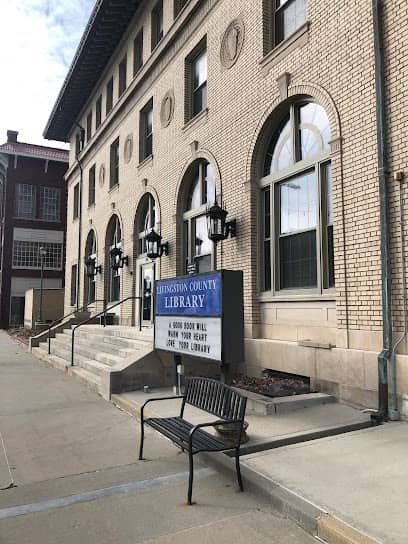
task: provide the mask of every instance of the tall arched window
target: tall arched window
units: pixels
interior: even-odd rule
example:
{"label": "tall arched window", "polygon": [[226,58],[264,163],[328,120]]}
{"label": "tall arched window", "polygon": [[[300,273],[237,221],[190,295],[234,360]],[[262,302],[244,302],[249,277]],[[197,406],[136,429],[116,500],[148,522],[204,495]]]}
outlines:
{"label": "tall arched window", "polygon": [[190,183],[183,216],[184,226],[184,244],[185,272],[187,272],[187,265],[195,262],[197,272],[204,272],[212,270],[214,266],[213,243],[208,237],[206,214],[207,206],[215,201],[216,191],[216,183],[214,170],[210,163],[204,160],[200,160],[193,164],[189,177]]}
{"label": "tall arched window", "polygon": [[139,256],[147,252],[145,237],[151,229],[155,227],[157,219],[156,214],[156,207],[154,198],[149,192],[142,197],[138,212],[136,225],[138,240],[139,240],[138,249]]}
{"label": "tall arched window", "polygon": [[[87,272],[87,268],[85,268],[85,304],[91,304],[95,302],[96,294],[96,275],[88,276]],[[94,260],[94,269],[97,265],[96,261],[97,259],[96,246],[96,239],[95,234],[93,230],[91,230],[88,235],[86,242],[85,251],[85,263],[89,260]]]}
{"label": "tall arched window", "polygon": [[293,104],[286,110],[286,115],[272,136],[266,154],[264,165],[264,176],[260,181],[261,190],[262,220],[263,290],[275,292],[311,290],[321,292],[334,286],[333,220],[332,207],[332,190],[329,139],[330,135],[329,121],[325,111],[319,104],[305,100]]}
{"label": "tall arched window", "polygon": [[107,251],[108,275],[107,296],[109,302],[116,302],[120,300],[120,282],[121,268],[113,269],[110,265],[110,251],[114,248],[121,248],[121,230],[118,215],[114,215],[110,220],[107,231],[107,241],[106,245]]}

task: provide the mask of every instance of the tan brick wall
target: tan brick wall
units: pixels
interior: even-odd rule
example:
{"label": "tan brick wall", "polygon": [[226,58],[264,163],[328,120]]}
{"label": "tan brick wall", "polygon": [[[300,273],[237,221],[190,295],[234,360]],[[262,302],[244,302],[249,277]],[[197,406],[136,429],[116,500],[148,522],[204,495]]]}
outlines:
{"label": "tan brick wall", "polygon": [[[245,285],[245,319],[247,336],[294,343],[307,339],[370,352],[381,349],[381,281],[373,36],[371,0],[330,1],[308,0],[309,29],[296,44],[273,60],[263,59],[263,0],[222,0],[192,1],[173,23],[173,1],[165,0],[165,38],[150,58],[150,10],[154,3],[147,3],[146,12],[137,14],[83,112],[80,122],[84,127],[87,113],[102,91],[102,125],[82,154],[84,168],[83,247],[90,227],[96,230],[99,262],[105,267],[104,251],[106,227],[112,213],[119,214],[122,230],[122,249],[130,258],[130,265],[122,270],[122,298],[133,294],[137,280],[133,241],[135,213],[144,191],[152,191],[158,205],[161,234],[170,246],[170,255],[157,262],[157,277],[173,277],[181,268],[181,220],[177,202],[183,174],[195,157],[208,157],[219,171],[218,192],[222,181],[223,195],[230,217],[237,217],[238,236],[218,245],[217,268],[243,269]],[[258,187],[259,163],[257,159],[263,125],[281,102],[277,78],[286,72],[290,74],[289,97],[309,95],[324,106],[331,122],[335,255],[336,287],[334,296],[300,297],[284,301],[259,301]],[[394,44],[387,49],[387,100],[390,123],[389,153],[391,170],[407,170],[407,108],[408,46],[407,33],[408,7],[405,1],[386,3],[386,42]],[[184,61],[205,34],[208,48],[208,112],[197,122],[184,127]],[[128,55],[128,80],[133,77],[133,40],[144,20],[145,66],[118,103],[117,94],[117,66],[125,51]],[[235,17],[241,17],[245,25],[245,39],[240,58],[230,70],[220,64],[220,42],[226,27]],[[400,329],[402,316],[398,218],[398,196],[396,184],[392,184],[393,259],[396,265],[393,294],[395,325]],[[66,304],[68,308],[71,264],[77,260],[77,221],[72,222],[72,190],[79,177],[71,154],[71,169],[68,175],[69,188],[66,286]],[[153,159],[139,165],[139,112],[153,96],[154,106]],[[120,184],[109,192],[109,145],[120,136]],[[174,118],[168,127],[162,129],[159,116],[162,98],[169,89],[174,89],[175,103]],[[96,206],[87,209],[88,170],[96,162]],[[105,120],[105,85],[114,73],[114,109]],[[133,135],[133,154],[129,163],[124,162],[124,143],[128,135]],[[103,163],[106,171],[104,186],[99,185],[99,169]],[[103,274],[97,278],[97,299],[103,292]],[[131,323],[131,309],[122,311],[123,323]],[[192,142],[198,142],[197,152],[192,152]],[[184,23],[191,10],[194,16]]]}

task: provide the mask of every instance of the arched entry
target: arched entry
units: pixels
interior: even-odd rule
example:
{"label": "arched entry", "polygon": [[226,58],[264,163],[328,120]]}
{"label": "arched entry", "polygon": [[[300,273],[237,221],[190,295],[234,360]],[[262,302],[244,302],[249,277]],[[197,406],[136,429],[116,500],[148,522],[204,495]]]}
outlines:
{"label": "arched entry", "polygon": [[84,296],[84,305],[87,305],[95,303],[96,297],[96,272],[94,275],[88,276],[86,263],[91,260],[94,261],[94,269],[97,265],[97,258],[96,237],[93,228],[88,234],[85,247],[85,263]]}
{"label": "arched entry", "polygon": [[140,296],[141,300],[138,314],[137,321],[141,320],[141,327],[151,327],[153,322],[153,293],[156,270],[155,263],[147,257],[147,250],[145,238],[153,227],[158,232],[158,215],[154,196],[149,191],[141,199],[138,206],[135,218],[134,229],[134,258],[135,268],[134,272],[135,282],[135,290],[136,296]]}
{"label": "arched entry", "polygon": [[[105,272],[104,276],[105,280],[105,297],[109,308],[121,299],[121,268],[112,268],[111,263],[111,250],[115,248],[120,249],[122,245],[120,221],[116,214],[111,217],[107,227],[105,245]],[[113,311],[119,315],[120,313],[120,308],[115,308]]]}

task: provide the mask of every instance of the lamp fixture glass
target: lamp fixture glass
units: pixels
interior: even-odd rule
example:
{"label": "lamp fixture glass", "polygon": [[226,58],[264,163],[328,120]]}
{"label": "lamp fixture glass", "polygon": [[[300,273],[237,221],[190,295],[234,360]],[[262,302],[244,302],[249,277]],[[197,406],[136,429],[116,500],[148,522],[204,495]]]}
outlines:
{"label": "lamp fixture glass", "polygon": [[147,257],[153,260],[164,255],[168,256],[168,242],[164,243],[161,243],[162,237],[152,228],[148,234],[146,234],[145,239],[147,250]]}

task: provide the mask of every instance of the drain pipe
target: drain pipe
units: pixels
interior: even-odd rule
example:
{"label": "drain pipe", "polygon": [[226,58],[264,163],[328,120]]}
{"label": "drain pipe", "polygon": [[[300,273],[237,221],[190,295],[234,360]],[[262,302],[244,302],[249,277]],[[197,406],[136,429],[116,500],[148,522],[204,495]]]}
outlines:
{"label": "drain pipe", "polygon": [[80,131],[80,144],[79,148],[76,153],[76,161],[80,172],[78,212],[78,262],[77,269],[76,302],[76,310],[79,311],[80,305],[80,288],[81,266],[81,257],[82,215],[82,204],[83,182],[83,168],[81,160],[79,158],[80,153],[83,148],[85,136],[85,131],[83,127],[78,123],[76,123]]}
{"label": "drain pipe", "polygon": [[391,362],[393,349],[392,342],[391,278],[391,266],[388,200],[387,189],[387,180],[388,168],[386,152],[386,125],[385,102],[384,69],[382,14],[382,0],[372,0],[373,13],[375,72],[376,104],[377,132],[378,172],[380,211],[381,253],[382,287],[383,340],[383,348],[378,357],[378,411],[377,418],[381,420],[388,420],[388,372],[391,367]]}

